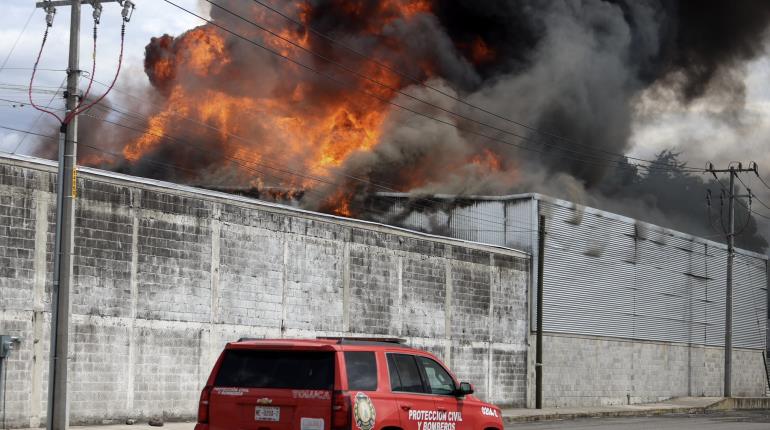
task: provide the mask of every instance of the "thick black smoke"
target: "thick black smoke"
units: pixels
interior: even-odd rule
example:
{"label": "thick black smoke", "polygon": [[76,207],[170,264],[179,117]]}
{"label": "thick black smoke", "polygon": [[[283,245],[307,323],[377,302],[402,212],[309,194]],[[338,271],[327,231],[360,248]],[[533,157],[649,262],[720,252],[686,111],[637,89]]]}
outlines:
{"label": "thick black smoke", "polygon": [[[405,92],[447,110],[479,120],[505,132],[486,127],[384,89],[349,74],[324,59],[293,51],[296,59],[351,85],[350,91],[318,75],[296,68],[229,33],[221,32],[231,61],[202,77],[191,72],[160,76],[151,66],[166,57],[184,59],[184,43],[192,34],[154,39],[148,47],[148,75],[160,94],[179,83],[204,98],[208,87],[235,96],[262,97],[284,95],[292,111],[312,112],[325,103],[337,103],[364,87],[405,107],[456,125],[456,129],[424,117],[390,106],[379,141],[372,149],[351,155],[339,168],[333,184],[319,187],[302,199],[307,208],[323,210],[339,192],[363,206],[366,196],[383,188],[365,185],[367,180],[398,190],[417,193],[486,194],[540,192],[671,225],[702,235],[703,229],[688,229],[686,225],[702,225],[703,206],[691,203],[693,181],[686,173],[671,175],[664,180],[639,168],[630,172],[623,155],[631,149],[629,141],[639,100],[654,96],[654,90],[675,95],[674,102],[686,105],[701,98],[728,100],[737,112],[742,108],[744,65],[764,52],[770,16],[769,0],[337,0],[271,1],[273,6],[341,42],[437,89],[543,132],[491,116],[444,95],[372,66],[371,62],[272,13],[250,1],[218,0],[219,4],[260,24],[303,41],[316,53],[395,85]],[[223,172],[225,145],[216,142],[216,133],[192,133],[189,124],[178,122],[169,129],[210,148],[211,159],[196,155],[190,162],[194,170]],[[211,7],[211,19],[255,41],[270,41],[270,36],[219,8]],[[244,114],[238,120],[240,133],[256,142],[280,140],[281,134]],[[152,153],[156,159],[178,161],[172,149],[161,147]],[[282,156],[257,143],[252,151],[266,159]],[[158,169],[142,161],[125,166],[153,173]],[[746,244],[760,250],[767,245],[760,240]],[[667,187],[663,194],[655,186]]]}
{"label": "thick black smoke", "polygon": [[[549,132],[539,133],[492,118],[424,89],[413,88],[414,94],[443,106],[525,136],[523,141],[502,133],[493,133],[495,137],[514,142],[531,150],[517,150],[464,133],[447,130],[429,121],[396,111],[382,143],[373,151],[351,160],[345,168],[355,175],[397,185],[411,181],[395,173],[420,171],[424,184],[417,192],[492,193],[539,191],[603,206],[699,234],[713,234],[704,223],[703,192],[709,184],[684,174],[663,175],[658,171],[635,170],[633,177],[613,166],[627,161],[607,154],[628,152],[636,98],[652,87],[676,93],[684,105],[708,94],[714,97],[742,101],[744,63],[763,53],[770,16],[770,2],[758,0],[733,1],[593,0],[538,1],[534,0],[434,0],[432,12],[419,19],[393,22],[393,31],[380,36],[399,39],[406,52],[382,53],[405,71],[418,59],[431,58],[443,83],[431,82],[493,111]],[[314,0],[311,24],[366,50],[382,40],[366,32],[365,17],[378,2],[358,2],[364,7],[354,9],[361,16],[349,16],[337,6],[339,1]],[[481,146],[501,155],[505,170],[518,172],[515,182],[504,172],[480,172],[473,168],[450,169],[453,159],[465,157]],[[765,240],[757,237],[756,223],[751,221],[745,245],[759,251],[767,247]],[[431,112],[465,128],[480,129],[477,125],[435,112]],[[479,60],[476,50],[479,44],[493,53]],[[399,101],[417,109],[425,107],[400,97]],[[696,192],[700,204],[694,205],[693,183],[701,183]],[[665,193],[657,192],[653,185],[666,187]],[[451,41],[450,49],[437,41]]]}
{"label": "thick black smoke", "polygon": [[[616,5],[622,13],[622,20],[632,36],[627,58],[636,78],[646,85],[681,72],[682,95],[689,100],[704,93],[722,69],[737,66],[763,52],[765,44],[764,34],[770,21],[770,3],[763,0],[652,0],[556,1],[490,0],[481,2],[470,0],[436,0],[435,13],[451,38],[461,46],[479,37],[501,54],[498,61],[481,67],[480,71],[485,77],[520,71],[528,64],[536,47],[549,33],[547,16],[564,6],[570,9],[576,18],[589,16],[584,12],[603,10],[610,12],[606,5]],[[594,20],[586,23],[594,32],[598,40],[613,35],[612,24],[606,21]]]}

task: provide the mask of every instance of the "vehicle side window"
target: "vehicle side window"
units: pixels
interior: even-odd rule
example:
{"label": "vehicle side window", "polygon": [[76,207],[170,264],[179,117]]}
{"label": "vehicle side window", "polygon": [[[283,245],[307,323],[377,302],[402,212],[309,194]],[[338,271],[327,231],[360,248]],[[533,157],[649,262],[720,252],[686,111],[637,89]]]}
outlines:
{"label": "vehicle side window", "polygon": [[456,390],[455,382],[446,370],[437,362],[427,357],[417,357],[418,361],[422,367],[427,378],[429,389],[432,394],[445,395],[453,395]]}
{"label": "vehicle side window", "polygon": [[398,392],[426,393],[414,356],[402,354],[387,354],[389,371],[392,391]]}
{"label": "vehicle side window", "polygon": [[363,391],[377,391],[377,369],[375,352],[345,352],[345,362],[348,378],[348,386],[350,390]]}

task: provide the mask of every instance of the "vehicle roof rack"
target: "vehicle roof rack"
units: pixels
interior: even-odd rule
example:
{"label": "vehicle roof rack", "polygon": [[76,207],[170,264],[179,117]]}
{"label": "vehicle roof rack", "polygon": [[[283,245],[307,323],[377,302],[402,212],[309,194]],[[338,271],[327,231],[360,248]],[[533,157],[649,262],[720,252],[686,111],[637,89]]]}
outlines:
{"label": "vehicle roof rack", "polygon": [[336,340],[340,344],[345,344],[366,342],[385,343],[399,344],[404,345],[407,341],[406,339],[398,338],[376,337],[322,337],[320,336],[315,339],[324,340]]}

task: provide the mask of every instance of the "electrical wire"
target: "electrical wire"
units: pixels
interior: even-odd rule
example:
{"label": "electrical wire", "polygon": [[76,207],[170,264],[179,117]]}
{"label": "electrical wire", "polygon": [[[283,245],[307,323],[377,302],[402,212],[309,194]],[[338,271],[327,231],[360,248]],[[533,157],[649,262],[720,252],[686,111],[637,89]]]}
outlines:
{"label": "electrical wire", "polygon": [[[44,71],[49,72],[66,72],[67,70],[68,69],[63,69],[41,68],[37,68],[37,71],[40,72]],[[30,71],[34,69],[30,67],[7,67],[3,69],[6,70],[19,70]],[[84,74],[87,72],[83,72]]]}
{"label": "electrical wire", "polygon": [[[50,109],[52,104],[56,97],[62,90],[68,78],[64,77],[57,90],[53,94],[51,98],[46,105],[46,109]],[[24,143],[29,135],[25,133],[22,138],[11,153],[15,155]],[[39,112],[37,116],[31,125],[33,129],[42,118],[44,114],[43,112]],[[1,100],[10,102],[17,103],[17,101],[13,100],[4,99],[0,99]]]}
{"label": "electrical wire", "polygon": [[[117,81],[122,65],[124,53],[125,42],[126,24],[130,18],[126,13],[126,7],[124,4],[123,17],[123,22],[121,27],[120,46],[120,50],[116,72],[111,84],[103,94],[94,101],[83,106],[81,105],[87,98],[91,90],[94,80],[94,76],[96,68],[96,55],[99,17],[102,9],[99,9],[99,14],[94,14],[92,69],[89,84],[83,96],[79,98],[76,105],[71,111],[67,112],[63,118],[52,112],[36,105],[32,97],[34,78],[51,28],[53,23],[53,11],[48,11],[47,22],[46,28],[39,52],[33,69],[30,81],[28,94],[30,102],[35,109],[53,116],[57,119],[62,126],[66,126],[78,115],[88,110],[103,100],[111,91]],[[74,71],[68,70],[68,73],[75,73]]]}
{"label": "electrical wire", "polygon": [[[340,186],[335,182],[330,182],[322,178],[314,177],[310,177],[306,174],[302,174],[287,168],[281,169],[281,173],[298,176],[316,181],[320,181],[327,184],[331,185]],[[112,111],[124,116],[140,121],[146,122],[147,118],[143,116],[124,111],[113,106],[100,108]],[[255,143],[237,135],[233,135],[223,130],[181,115],[182,118],[201,125],[212,130],[222,133],[226,133],[232,137],[240,139],[251,144]],[[357,179],[365,183],[387,191],[397,191],[381,185],[354,177],[346,176],[349,179]],[[127,127],[134,131],[155,136],[161,138],[165,138],[169,136],[152,133],[148,133],[134,127]],[[421,200],[430,202],[441,206],[442,202],[425,198]],[[500,222],[487,219],[485,221],[496,223]],[[124,124],[114,124],[125,128]],[[105,84],[95,80],[95,82],[101,85]],[[133,97],[129,92],[125,94]],[[122,92],[119,88],[115,91]],[[96,119],[105,120],[102,117]],[[274,168],[274,166],[270,166],[267,168]],[[12,102],[14,100],[6,100]],[[140,99],[135,97],[138,101]]]}
{"label": "electrical wire", "polygon": [[[0,128],[8,130],[25,134],[37,136],[45,138],[50,139],[56,140],[56,138],[52,136],[30,131],[28,130],[24,130],[8,126],[0,125]],[[9,153],[13,155],[15,154],[11,153]]]}
{"label": "electrical wire", "polygon": [[[163,162],[159,162],[151,158],[147,158],[142,160],[155,165],[172,169],[184,171],[193,174],[201,173],[198,171]],[[105,154],[113,156],[123,161],[123,154],[108,151],[88,144],[79,143],[79,146],[83,146]],[[383,215],[392,215],[390,212],[352,203],[354,208],[358,208],[369,213],[377,213]],[[48,139],[55,140],[55,137],[38,133],[30,132],[0,125],[0,129],[6,129],[23,133],[27,133]],[[509,230],[499,230],[499,232],[518,233],[530,233],[536,230],[531,230],[508,229]],[[279,178],[278,176],[262,171],[255,169],[251,169],[256,171],[267,177]],[[311,190],[304,190],[303,193],[312,194],[315,192]],[[115,123],[112,124],[130,129],[130,127]],[[83,116],[92,117],[88,113]],[[321,196],[326,196],[317,192],[315,193]],[[498,231],[496,230],[482,230],[485,231]],[[132,129],[136,131],[141,131],[137,129]]]}
{"label": "electrical wire", "polygon": [[[332,169],[331,174],[358,182],[367,185],[372,186],[382,191],[399,192],[399,191],[389,186],[374,182],[338,171]],[[224,134],[249,144],[255,146],[255,142],[231,133],[227,131],[193,119],[182,116],[194,123],[201,125],[220,134]],[[103,108],[117,113],[143,122],[142,128],[148,119],[147,117],[124,111],[115,106],[108,106]],[[299,173],[283,165],[282,168],[291,174],[299,176],[304,178],[322,182],[339,187],[341,184],[336,182],[328,183],[324,179],[317,176],[313,177],[309,177],[306,173]],[[440,205],[443,203],[426,197],[421,200]],[[500,221],[479,218],[480,220],[495,223]],[[137,132],[142,130],[133,129]],[[165,135],[154,137],[165,137]],[[428,205],[423,208],[430,208]]]}
{"label": "electrical wire", "polygon": [[[100,117],[90,116],[93,118],[121,127],[129,129],[138,133],[165,139],[176,140],[180,139],[161,133],[148,132],[144,130],[144,125],[147,121],[147,117],[122,110],[114,106],[100,106],[101,109],[114,112],[137,121],[142,121],[142,123],[136,127],[127,126],[123,124],[113,122]],[[280,171],[281,173],[305,178],[335,186],[341,186],[336,182],[331,182],[325,178],[311,177],[306,174],[297,172],[283,166]],[[253,145],[254,142],[236,135],[232,135],[223,130],[195,120],[187,117],[181,116],[183,118],[212,130],[230,135],[235,138],[239,138],[245,142]],[[436,206],[413,204],[413,208],[418,209],[422,207],[428,209],[436,209],[447,203],[430,198],[421,198],[417,200],[433,203]],[[504,222],[501,223],[498,219],[493,220],[461,214],[458,216],[478,221],[485,221],[490,223],[508,225]],[[381,185],[360,179],[359,180],[365,183],[387,191],[398,192],[397,190],[390,189]],[[274,170],[276,166],[270,165],[262,165],[269,169]],[[396,197],[390,197],[394,202],[400,199]],[[280,179],[277,175],[269,175],[271,177]],[[96,80],[97,84],[106,85]],[[260,170],[261,175],[267,172]],[[368,211],[372,208],[364,208]],[[118,93],[122,90],[117,89]]]}
{"label": "electrical wire", "polygon": [[[755,215],[767,220],[770,220],[770,216],[761,213],[754,210],[750,207],[745,205],[740,199],[736,198],[735,201],[740,205],[745,208],[748,212]],[[717,178],[715,178],[724,191],[729,195],[730,193],[726,186]]]}
{"label": "electrical wire", "polygon": [[756,176],[763,185],[768,189],[770,189],[770,185],[768,185],[768,184],[761,176],[757,174]]}
{"label": "electrical wire", "polygon": [[[735,232],[735,236],[739,236],[743,234],[746,230],[750,224],[752,218],[751,214],[754,212],[750,209],[749,210],[746,214],[746,220],[741,229],[736,233]],[[749,209],[750,207],[752,205],[749,205]]]}
{"label": "electrical wire", "polygon": [[[125,18],[121,26],[120,49],[117,68],[113,80],[105,92],[93,102],[81,108],[77,108],[72,111],[70,119],[90,109],[99,103],[111,92],[115,85],[119,76],[121,70],[124,54],[126,27],[126,22]],[[91,81],[93,83],[93,76]]]}
{"label": "electrical wire", "polygon": [[[492,220],[461,214],[457,214],[454,216],[480,220],[509,227],[505,230],[483,229],[473,229],[473,231],[488,232],[531,233],[537,230],[533,230],[521,229],[517,227],[498,220]],[[200,172],[172,164],[161,162],[147,156],[146,161],[168,168],[185,171],[195,174]],[[377,213],[392,217],[392,213],[365,206],[354,204],[354,207],[362,209],[371,213]],[[134,131],[140,134],[144,134],[157,135],[155,134],[146,132],[140,129],[107,120],[107,123]],[[122,160],[122,154],[112,152],[93,146],[79,143],[80,146],[84,146],[116,157]],[[281,179],[279,176],[259,170],[256,171],[268,177]],[[0,125],[0,128],[26,133],[26,131],[10,127]],[[29,132],[29,133],[49,139],[53,140],[56,138],[38,133]],[[626,234],[611,234],[620,238],[626,239],[630,236]],[[650,230],[644,230],[649,233],[662,233],[655,228]],[[678,249],[681,249],[675,245],[666,244],[661,245]],[[84,115],[99,120],[104,119],[87,114]],[[394,202],[400,200],[396,197],[390,197]],[[313,190],[307,190],[307,194],[314,194]],[[717,237],[715,236],[699,236],[704,238]],[[110,108],[101,107],[102,109],[111,110]],[[173,139],[172,137],[164,136],[164,138]]]}
{"label": "electrical wire", "polygon": [[56,118],[59,123],[63,123],[63,119],[56,114],[46,109],[38,107],[32,98],[33,86],[34,81],[38,66],[49,34],[50,26],[47,26],[45,30],[41,45],[33,69],[30,81],[28,95],[30,103],[33,107],[42,113],[48,114]]}
{"label": "electrical wire", "polygon": [[729,232],[727,227],[725,223],[724,210],[724,206],[723,201],[721,205],[720,203],[720,224],[725,235],[729,240]]}
{"label": "electrical wire", "polygon": [[[524,136],[469,117],[427,101],[402,90],[375,79],[348,67],[326,55],[320,54],[297,43],[277,33],[226,8],[209,0],[205,1],[233,16],[269,34],[274,37],[314,56],[337,67],[346,72],[377,85],[383,88],[423,104],[431,108],[439,110],[454,116],[460,119],[471,122],[514,137],[526,142],[539,143],[555,149],[575,154],[592,158],[598,160],[623,165],[623,162],[613,159],[609,159],[564,147],[559,146],[552,143],[547,143]],[[701,170],[684,167],[684,170],[695,172],[701,172]],[[628,159],[625,155],[612,153],[613,156]],[[646,168],[650,166],[640,166]]]}
{"label": "electrical wire", "polygon": [[98,28],[98,21],[96,17],[94,17],[93,36],[92,59],[92,69],[89,79],[89,83],[85,91],[81,97],[79,97],[76,107],[66,116],[64,120],[65,124],[69,123],[74,116],[77,115],[78,109],[82,104],[87,99],[89,95],[93,85],[95,72],[96,68],[96,63]]}
{"label": "electrical wire", "polygon": [[[718,233],[718,230],[715,225],[713,221],[713,219],[711,211],[711,205],[709,204],[706,209],[709,225],[712,230],[713,231]],[[724,228],[724,224],[722,220],[722,215],[720,210],[720,222]],[[723,232],[720,234],[717,235],[721,237],[726,233],[723,227]]]}
{"label": "electrical wire", "polygon": [[[324,39],[333,44],[341,47],[347,51],[374,64],[383,69],[395,74],[416,84],[471,108],[482,112],[504,121],[524,128],[539,134],[566,142],[572,145],[585,147],[591,150],[636,161],[667,166],[667,164],[662,162],[633,157],[593,147],[589,145],[580,143],[576,141],[529,125],[512,119],[491,111],[483,107],[478,106],[431,85],[422,80],[388,65],[353,48],[312,27],[289,16],[267,4],[259,0],[253,0],[253,2],[261,6],[282,17],[293,24],[302,28]],[[295,44],[277,35],[276,36],[290,43]],[[209,0],[205,0],[214,5],[221,8],[221,6],[214,4]]]}
{"label": "electrical wire", "polygon": [[[249,20],[210,0],[206,0],[211,5],[271,35],[272,36],[335,66],[348,73],[379,86],[383,88],[423,104],[431,108],[436,109],[456,117],[491,129],[501,133],[509,135],[527,142],[537,142],[527,137],[463,115],[451,110],[427,101],[359,72],[344,65],[325,55],[317,53],[283,36],[268,29],[253,21]],[[546,144],[554,148],[594,158],[605,161],[616,162],[615,160],[609,160],[572,150]]]}
{"label": "electrical wire", "polygon": [[763,214],[752,210],[751,213],[764,219],[769,220],[770,220],[770,216],[766,215]]}
{"label": "electrical wire", "polygon": [[31,20],[35,13],[38,7],[35,7],[30,14],[25,23],[21,31],[12,45],[9,52],[0,66],[0,72],[6,70],[6,66],[9,60],[17,47],[18,43],[25,33]]}
{"label": "electrical wire", "polygon": [[[255,142],[230,132],[210,125],[179,113],[173,110],[166,111],[182,119],[209,129],[236,139],[253,146]],[[398,190],[392,189],[393,185],[385,182],[374,182],[341,172],[332,171],[333,174],[362,183],[373,186],[382,190],[387,191],[398,192]],[[130,92],[123,90],[116,86],[114,90],[133,99],[145,104],[148,103],[162,110],[164,107],[142,98],[136,96]],[[125,111],[118,109],[113,105],[110,109],[125,116],[128,115]],[[139,115],[139,119],[146,122],[147,118]],[[108,85],[96,80],[94,81],[98,84],[104,86]],[[432,203],[442,203],[428,199],[424,199]],[[136,118],[138,116],[132,115]]]}
{"label": "electrical wire", "polygon": [[[345,89],[350,89],[348,83],[318,70],[313,67],[248,38],[222,25],[204,17],[169,0],[162,0],[167,3],[234,36],[258,47],[272,54],[331,81]],[[466,133],[475,135],[491,141],[500,143],[524,150],[542,154],[547,154],[544,151],[507,141],[473,130],[461,127],[451,122],[437,118],[410,108],[388,99],[383,98],[375,93],[362,89],[356,89],[356,91],[415,115],[449,126]],[[607,164],[578,158],[564,154],[550,154],[557,157],[568,158],[584,163],[607,167]],[[614,165],[608,167],[623,168],[631,167],[628,164],[624,164],[620,161],[616,161]],[[671,168],[657,169],[653,166],[630,165],[651,170],[671,170]],[[239,17],[249,23],[245,18]],[[437,110],[443,108],[436,106]],[[703,171],[699,169],[694,171]]]}
{"label": "electrical wire", "polygon": [[[755,194],[751,190],[742,180],[739,175],[736,175],[739,181],[746,189],[749,195],[750,201],[756,201],[766,208],[770,210],[770,206],[763,201]],[[753,210],[749,207],[749,212],[759,216],[766,219],[770,220],[770,217],[757,212]]]}
{"label": "electrical wire", "polygon": [[[300,177],[340,188],[340,183],[333,182],[319,177],[297,172],[284,167],[276,167],[269,164],[257,162],[253,160],[235,159],[233,160],[255,163],[261,166],[281,173]],[[146,131],[138,128],[129,126],[91,115],[84,115],[116,126],[131,130],[142,134],[170,140],[174,142],[179,142],[188,147],[190,144],[183,142],[177,138],[161,133],[160,134]],[[464,216],[476,221],[482,220],[492,223],[500,223],[499,220],[480,219]],[[116,112],[125,116],[126,114],[111,106],[101,108]],[[278,176],[269,174],[262,170],[257,170],[257,172],[265,176],[269,176],[281,180]],[[206,148],[195,148],[207,153],[209,152]],[[12,101],[14,100],[0,99],[1,100]],[[385,189],[388,191],[395,191],[391,189]],[[329,197],[324,195],[319,193],[320,196]]]}
{"label": "electrical wire", "polygon": [[[503,222],[502,225],[509,227],[505,230],[483,229],[473,229],[473,231],[484,232],[530,233],[537,231],[535,230],[520,229],[515,226]],[[156,165],[195,174],[200,172],[198,171],[159,161],[147,156],[146,161]],[[22,133],[27,133],[48,139],[55,140],[55,137],[7,126],[0,125],[1,128]],[[388,216],[394,215],[389,212],[360,205],[354,203],[353,207],[362,209],[371,213],[377,213]],[[122,154],[111,152],[91,145],[79,143],[79,145],[122,159]],[[108,121],[107,123],[135,131],[141,134],[149,134],[142,130],[114,122]],[[248,169],[255,170],[266,176],[274,178],[279,178],[279,176],[256,169]],[[617,237],[627,239],[629,236],[625,234],[618,234]],[[669,244],[661,244],[673,248],[680,249],[678,246]],[[654,229],[647,231],[651,233],[661,233],[660,231]],[[95,117],[89,114],[84,115],[99,120],[104,120],[101,118]],[[456,216],[471,218],[473,217],[461,214],[457,214]],[[314,194],[313,190],[307,190],[307,194]],[[700,236],[704,238],[717,237],[715,236]],[[499,223],[499,221],[493,221],[487,220],[488,222]],[[397,202],[397,197],[392,199]],[[103,107],[100,108],[110,110]]]}
{"label": "electrical wire", "polygon": [[[322,178],[296,172],[286,168],[276,167],[272,165],[254,160],[240,158],[229,156],[224,156],[231,162],[241,167],[266,177],[282,180],[280,176],[253,167],[252,164],[287,175],[296,176],[333,186],[338,187],[342,184]],[[149,135],[179,143],[186,147],[191,147],[206,154],[210,152],[209,150],[193,143],[183,141],[172,136],[150,132],[106,119],[87,114],[83,114],[84,116],[96,119],[109,124],[130,130],[145,135]],[[505,221],[486,219],[462,214],[456,215],[474,221],[483,221],[494,224],[507,225]],[[362,209],[362,211],[380,213],[386,215],[391,215],[389,212],[375,209],[370,207],[356,204],[351,201],[355,207]],[[303,192],[310,194],[314,194],[322,198],[322,202],[330,196],[311,189],[307,189]],[[90,147],[99,151],[110,153],[95,147],[79,143],[79,145]],[[0,126],[0,128],[11,129],[15,131],[24,132],[24,131],[4,126]],[[396,202],[399,199],[392,197],[386,197]],[[123,155],[110,154],[124,159]],[[52,138],[51,136],[40,135],[43,137]],[[164,164],[155,161],[153,164]],[[183,168],[179,169],[190,171],[189,169]],[[200,172],[194,171],[192,173],[198,174]],[[105,109],[113,110],[110,107]]]}
{"label": "electrical wire", "polygon": [[[205,127],[218,132],[227,134],[232,137],[239,139],[254,145],[254,142],[207,124],[184,116],[179,114],[180,117],[187,120],[201,125]],[[132,118],[138,121],[146,121],[147,117],[120,110],[112,106],[107,108],[101,107],[104,109],[110,110],[127,117]],[[295,175],[316,181],[321,181],[331,185],[339,186],[337,182],[330,183],[318,178],[308,178],[307,175],[297,173],[288,169],[284,169],[282,173],[291,175]],[[387,191],[397,191],[381,185],[358,178],[344,175],[350,179],[357,180]],[[116,87],[115,90],[126,95],[134,98],[138,100],[143,100],[127,92],[123,91]],[[435,201],[427,198],[420,199],[440,206],[442,202]],[[133,127],[127,127],[121,124],[114,124],[119,126],[129,128],[140,133],[144,133],[143,131]],[[493,223],[499,223],[499,221],[486,219],[485,221]],[[161,138],[165,138],[166,136],[157,135],[152,133],[148,134]],[[98,84],[106,86],[104,83],[94,80]],[[260,171],[263,175],[266,172]],[[278,176],[271,175],[273,178]],[[426,208],[436,208],[430,207],[426,206]],[[371,208],[366,209],[371,211]],[[100,118],[97,119],[105,120]]]}

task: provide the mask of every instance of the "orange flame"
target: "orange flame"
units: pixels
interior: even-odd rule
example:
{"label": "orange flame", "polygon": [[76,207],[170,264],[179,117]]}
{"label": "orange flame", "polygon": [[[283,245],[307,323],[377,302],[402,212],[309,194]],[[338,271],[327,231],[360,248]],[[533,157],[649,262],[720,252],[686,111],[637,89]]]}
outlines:
{"label": "orange flame", "polygon": [[496,57],[496,52],[488,46],[484,40],[480,37],[477,37],[470,46],[470,52],[472,61],[476,64],[487,63],[493,61]]}
{"label": "orange flame", "polygon": [[[257,166],[266,175],[248,182],[268,186],[274,185],[311,188],[320,185],[308,176],[330,179],[334,170],[357,152],[372,150],[380,140],[388,104],[363,93],[373,93],[387,101],[396,94],[391,90],[368,80],[344,75],[353,90],[337,89],[325,93],[314,86],[313,80],[278,77],[274,88],[256,91],[244,87],[244,92],[233,91],[238,85],[253,86],[261,77],[259,70],[243,70],[238,58],[233,58],[223,34],[213,26],[205,25],[194,29],[175,39],[168,36],[153,40],[162,51],[147,61],[146,68],[154,85],[164,90],[166,96],[164,109],[148,119],[146,134],[124,146],[123,155],[127,161],[135,163],[167,144],[165,136],[182,136],[193,145],[202,140],[215,140],[215,156],[235,159],[251,168]],[[408,19],[431,10],[432,0],[384,0],[377,4],[378,19],[368,20],[372,35],[382,34],[384,27],[394,19]],[[356,66],[360,73],[393,88],[404,87],[400,77],[370,62],[362,62]],[[291,58],[308,58],[308,54],[288,42],[251,30],[267,46]],[[341,191],[327,200],[332,212],[346,216],[353,214],[350,195]],[[309,47],[308,32],[284,27],[273,31],[303,47]],[[336,5],[355,16],[362,14],[364,2],[345,0]],[[472,161],[496,170],[502,168],[499,160],[489,152]],[[312,13],[309,3],[300,2],[291,6],[302,21],[308,22]],[[485,58],[495,54],[480,39],[473,46],[474,57]],[[298,66],[283,62],[281,72],[292,78],[308,72]],[[251,11],[263,21],[270,20],[259,7]],[[303,173],[305,177],[286,174],[286,168]],[[423,69],[428,76],[432,74],[432,64],[425,64]],[[279,165],[283,172],[268,169]],[[316,67],[329,66],[317,60]]]}

